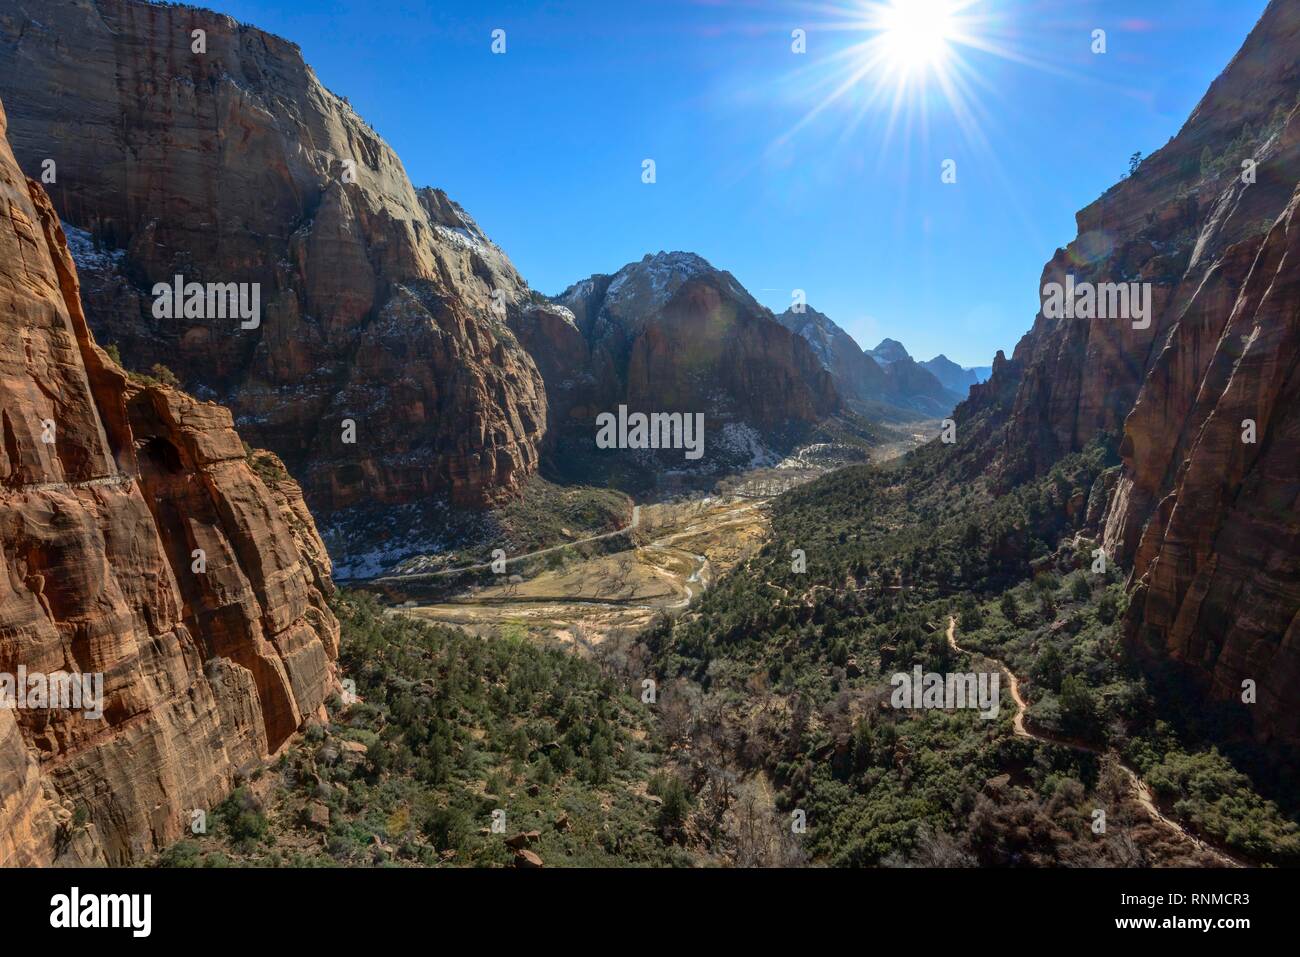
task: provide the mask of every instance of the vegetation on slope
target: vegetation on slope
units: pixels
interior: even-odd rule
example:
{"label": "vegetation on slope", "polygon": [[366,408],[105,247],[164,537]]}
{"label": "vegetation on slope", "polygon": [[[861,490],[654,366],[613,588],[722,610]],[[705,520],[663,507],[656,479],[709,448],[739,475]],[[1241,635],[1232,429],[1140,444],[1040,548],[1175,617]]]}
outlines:
{"label": "vegetation on slope", "polygon": [[[891,708],[889,676],[899,671],[988,671],[994,666],[950,649],[943,628],[949,614],[959,615],[962,647],[983,650],[1009,663],[1022,678],[1035,726],[1116,753],[1148,775],[1155,794],[1191,828],[1259,861],[1300,861],[1300,838],[1293,812],[1259,796],[1255,782],[1204,737],[1169,719],[1144,676],[1129,664],[1118,632],[1124,599],[1121,571],[1092,572],[1094,542],[1083,535],[1091,490],[1116,459],[1104,440],[1084,452],[1064,458],[1043,477],[998,496],[980,480],[960,484],[945,477],[943,446],[933,442],[896,469],[850,468],[782,496],[773,512],[774,537],[763,553],[705,597],[694,614],[662,623],[646,637],[658,669],[685,682],[715,716],[706,732],[743,775],[761,773],[773,781],[783,811],[803,810],[809,825],[802,847],[815,859],[830,863],[1125,864],[1190,863],[1205,859],[1190,843],[1152,823],[1135,804],[1115,759],[1012,738],[1007,689],[997,721],[973,713]],[[1094,833],[1095,811],[1106,811],[1108,828]],[[805,555],[806,572],[798,572],[796,549]]]}
{"label": "vegetation on slope", "polygon": [[[1032,481],[1000,495],[979,480],[962,483],[947,477],[943,447],[935,442],[893,467],[849,467],[781,496],[773,506],[771,541],[681,617],[661,619],[645,633],[571,650],[541,647],[509,634],[486,639],[383,614],[372,598],[353,594],[340,603],[343,674],[356,681],[360,704],[329,703],[330,716],[264,774],[249,781],[216,813],[213,834],[180,843],[164,863],[507,865],[519,858],[508,837],[551,864],[778,864],[1002,866],[1209,864],[1218,859],[1150,818],[1136,800],[1116,755],[1143,775],[1163,808],[1195,832],[1256,861],[1284,864],[1300,862],[1296,809],[1259,773],[1241,739],[1211,733],[1235,728],[1232,711],[1190,707],[1200,697],[1158,686],[1171,678],[1141,674],[1128,660],[1119,631],[1124,609],[1123,570],[1094,571],[1095,502],[1115,454],[1103,440]],[[892,708],[890,676],[899,671],[994,672],[994,657],[1019,674],[1031,728],[1098,749],[1091,753],[1013,736],[1013,705],[1003,682],[1000,714]],[[943,626],[956,615],[962,652],[950,647]],[[490,830],[495,809],[507,814],[505,834]],[[639,700],[647,679],[654,680],[655,701]]]}
{"label": "vegetation on slope", "polygon": [[[648,793],[660,759],[646,735],[647,715],[639,702],[619,690],[592,662],[565,651],[502,638],[475,639],[459,631],[386,615],[372,596],[352,593],[335,604],[343,627],[341,672],[356,683],[357,703],[329,702],[329,722],[315,724],[274,766],[248,780],[209,817],[209,832],[170,847],[158,863],[177,866],[506,865],[522,860],[511,843],[539,856],[546,865],[670,865],[687,861],[662,810],[667,801]],[[493,832],[493,812],[504,812],[504,833]]]}

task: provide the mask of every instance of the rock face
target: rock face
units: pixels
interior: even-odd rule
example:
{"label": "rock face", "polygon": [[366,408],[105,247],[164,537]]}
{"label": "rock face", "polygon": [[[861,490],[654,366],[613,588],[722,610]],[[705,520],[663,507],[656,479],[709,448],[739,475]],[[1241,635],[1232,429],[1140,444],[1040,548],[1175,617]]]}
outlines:
{"label": "rock face", "polygon": [[[507,327],[507,316],[529,300],[526,286],[506,258],[445,193],[413,189],[397,156],[347,104],[320,84],[295,45],[210,11],[129,0],[0,0],[0,94],[9,106],[11,142],[23,169],[37,178],[55,161],[50,194],[62,218],[74,226],[88,316],[100,341],[116,343],[128,365],[142,370],[162,361],[199,394],[224,400],[249,440],[276,451],[300,479],[314,509],[335,510],[360,502],[399,504],[439,495],[459,506],[480,506],[509,497],[536,468],[547,413],[541,376]],[[254,328],[221,312],[156,319],[153,287],[178,275],[187,282],[259,284],[261,322]],[[205,50],[195,52],[194,30],[204,30]]]}
{"label": "rock face", "polygon": [[1239,701],[1246,678],[1258,685],[1259,703],[1246,708],[1258,739],[1290,749],[1300,745],[1300,713],[1295,708],[1300,600],[1300,411],[1297,375],[1300,254],[1296,191],[1300,178],[1300,6],[1275,1],[1175,138],[1078,216],[1079,237],[1047,263],[1042,283],[1150,283],[1149,327],[1128,317],[1065,319],[1039,316],[1009,361],[999,354],[990,381],[975,387],[957,414],[965,464],[972,470],[990,462],[1002,483],[1015,482],[1107,431],[1121,438],[1122,471],[1113,482],[1105,517],[1105,544],[1113,556],[1132,568],[1128,632],[1132,647],[1152,660],[1174,661],[1209,694],[1225,702]]}
{"label": "rock face", "polygon": [[713,444],[710,452],[726,457],[726,450],[747,456],[759,448],[780,449],[799,434],[840,409],[841,401],[834,384],[806,341],[780,324],[730,275],[690,252],[659,253],[627,265],[612,275],[597,275],[569,287],[549,307],[523,311],[514,328],[545,371],[548,393],[557,424],[592,444],[595,416],[625,403],[631,411],[704,413]]}
{"label": "rock face", "polygon": [[911,357],[901,342],[890,338],[885,338],[874,348],[868,351],[869,355],[882,366]]}
{"label": "rock face", "polygon": [[186,834],[192,810],[210,810],[230,791],[237,771],[276,751],[336,687],[337,623],[326,604],[330,566],[298,490],[269,455],[255,460],[270,484],[257,477],[226,409],[166,387],[133,383],[94,342],[83,314],[75,269],[56,214],[41,187],[23,176],[6,141],[0,136],[0,324],[6,345],[0,364],[0,673],[102,675],[102,717],[81,708],[0,707],[0,865],[131,863]]}
{"label": "rock face", "polygon": [[801,336],[809,343],[822,366],[829,371],[842,397],[849,402],[865,402],[881,398],[886,391],[886,376],[880,365],[867,355],[847,333],[824,314],[806,305],[801,313],[792,308],[776,317],[782,325]]}
{"label": "rock face", "polygon": [[[1209,272],[1168,338],[1126,422],[1123,447],[1124,467],[1107,519],[1106,542],[1114,552],[1132,558],[1135,588],[1128,618],[1130,632],[1144,653],[1168,656],[1196,671],[1216,698],[1239,701],[1247,679],[1257,687],[1257,732],[1261,741],[1300,746],[1300,715],[1295,706],[1300,673],[1300,189],[1261,243],[1248,240],[1230,248]],[[1290,135],[1300,133],[1293,118]]]}

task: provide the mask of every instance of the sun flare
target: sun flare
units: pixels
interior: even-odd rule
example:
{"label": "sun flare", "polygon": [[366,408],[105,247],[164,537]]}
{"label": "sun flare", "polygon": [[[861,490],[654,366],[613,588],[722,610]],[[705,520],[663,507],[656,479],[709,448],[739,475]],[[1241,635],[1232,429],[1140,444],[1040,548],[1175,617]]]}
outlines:
{"label": "sun flare", "polygon": [[830,0],[822,9],[827,19],[814,27],[819,31],[856,36],[787,78],[786,92],[793,89],[811,104],[799,120],[773,143],[773,149],[784,149],[799,131],[829,111],[836,111],[841,141],[846,142],[860,122],[872,123],[884,156],[894,135],[928,135],[932,113],[952,121],[971,145],[982,148],[987,144],[980,126],[987,118],[978,94],[990,92],[983,69],[997,59],[1051,72],[1053,68],[1019,48],[1016,29],[1003,4],[993,0]]}
{"label": "sun flare", "polygon": [[888,6],[881,8],[879,16],[880,39],[885,55],[897,69],[908,71],[941,66],[950,51],[950,41],[955,34],[952,5],[946,0],[894,0]]}

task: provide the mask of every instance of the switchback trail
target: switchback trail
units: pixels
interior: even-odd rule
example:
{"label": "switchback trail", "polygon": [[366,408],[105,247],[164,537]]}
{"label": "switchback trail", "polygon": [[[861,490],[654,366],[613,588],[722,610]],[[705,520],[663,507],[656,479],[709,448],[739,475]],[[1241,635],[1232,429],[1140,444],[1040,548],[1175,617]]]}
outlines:
{"label": "switchback trail", "polygon": [[1156,804],[1151,791],[1134,768],[1125,763],[1116,753],[1030,729],[1025,722],[1027,706],[1020,692],[1018,678],[1005,662],[983,651],[962,648],[955,639],[956,618],[949,615],[947,631],[948,644],[957,652],[979,655],[993,661],[1008,679],[1010,693],[1016,708],[1013,725],[1015,735],[1048,744],[1097,755],[1112,754],[1117,764],[1128,778],[1137,801],[1150,818],[1169,829],[1174,830],[1205,852],[1211,854],[1228,867],[1247,867],[1255,865],[1193,834],[1181,824],[1165,815]]}

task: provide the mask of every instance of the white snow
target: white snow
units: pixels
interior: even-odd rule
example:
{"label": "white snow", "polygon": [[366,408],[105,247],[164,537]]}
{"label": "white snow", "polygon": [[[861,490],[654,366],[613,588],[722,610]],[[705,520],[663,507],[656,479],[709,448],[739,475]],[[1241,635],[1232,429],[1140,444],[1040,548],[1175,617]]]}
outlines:
{"label": "white snow", "polygon": [[488,247],[476,236],[468,230],[462,227],[449,227],[442,224],[435,224],[435,229],[439,235],[453,244],[465,248],[478,251],[484,250]]}
{"label": "white snow", "polygon": [[115,250],[97,249],[91,234],[87,231],[74,226],[66,222],[61,222],[62,227],[66,236],[69,252],[79,270],[109,270],[115,268],[126,256],[125,250]]}
{"label": "white snow", "polygon": [[671,297],[682,284],[700,274],[712,271],[710,264],[696,254],[684,252],[662,252],[653,256],[648,255],[639,262],[627,265],[618,272],[606,291],[605,308],[633,298],[648,298],[652,303],[661,304]]}
{"label": "white snow", "polygon": [[765,445],[759,432],[747,423],[730,422],[723,425],[721,443],[735,452],[749,457],[748,468],[761,468],[770,467],[778,463],[779,457]]}

